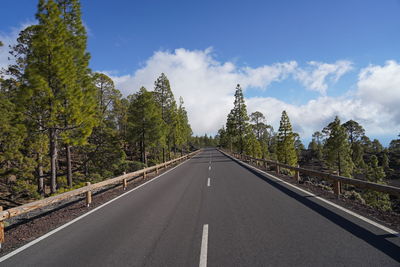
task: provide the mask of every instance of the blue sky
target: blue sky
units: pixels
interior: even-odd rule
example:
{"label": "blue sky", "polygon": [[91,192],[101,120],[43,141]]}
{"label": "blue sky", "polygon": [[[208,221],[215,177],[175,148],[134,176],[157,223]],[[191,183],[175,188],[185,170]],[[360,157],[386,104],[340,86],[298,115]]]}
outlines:
{"label": "blue sky", "polygon": [[[182,95],[185,99],[192,125],[196,134],[213,133],[224,123],[224,119],[233,102],[232,96],[236,83],[241,83],[245,91],[249,111],[261,110],[276,129],[282,109],[287,109],[295,127],[307,142],[313,131],[319,130],[337,114],[344,120],[355,119],[361,122],[370,137],[380,139],[386,144],[400,132],[400,120],[395,121],[400,112],[394,102],[400,97],[400,85],[396,78],[399,70],[400,42],[400,1],[393,0],[299,1],[292,0],[260,1],[128,1],[82,0],[83,19],[89,30],[88,49],[92,56],[91,65],[92,70],[107,72],[125,95],[138,90],[140,85],[151,87],[159,72],[164,71],[176,88],[176,96]],[[12,40],[14,33],[24,24],[34,23],[37,0],[2,0],[0,14],[0,39]],[[277,65],[291,63],[282,67]]]}

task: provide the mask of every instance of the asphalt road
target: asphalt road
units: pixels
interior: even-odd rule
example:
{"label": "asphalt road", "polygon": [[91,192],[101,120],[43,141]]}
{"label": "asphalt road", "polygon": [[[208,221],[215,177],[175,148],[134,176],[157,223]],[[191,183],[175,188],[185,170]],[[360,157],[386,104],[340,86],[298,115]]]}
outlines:
{"label": "asphalt road", "polygon": [[400,237],[393,236],[380,229],[272,178],[258,173],[236,162],[214,149],[207,149],[171,171],[103,207],[0,263],[1,266],[206,266],[400,266]]}

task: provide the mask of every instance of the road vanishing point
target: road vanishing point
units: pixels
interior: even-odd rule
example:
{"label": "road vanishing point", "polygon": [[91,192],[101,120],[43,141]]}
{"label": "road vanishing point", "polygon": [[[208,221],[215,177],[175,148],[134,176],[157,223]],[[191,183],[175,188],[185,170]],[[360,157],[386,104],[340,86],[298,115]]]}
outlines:
{"label": "road vanishing point", "polygon": [[258,171],[227,156],[215,149],[205,149],[197,155],[167,172],[120,196],[0,259],[0,266],[202,266],[400,266],[400,237],[390,233],[378,225],[373,225],[361,217],[334,206],[312,194],[288,184],[271,175]]}

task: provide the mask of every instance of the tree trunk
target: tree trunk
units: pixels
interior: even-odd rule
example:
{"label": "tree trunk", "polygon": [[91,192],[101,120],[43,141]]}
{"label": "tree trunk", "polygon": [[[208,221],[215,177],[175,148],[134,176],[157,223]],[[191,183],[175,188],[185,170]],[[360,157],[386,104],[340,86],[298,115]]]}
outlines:
{"label": "tree trunk", "polygon": [[38,184],[38,193],[43,196],[44,194],[44,185],[43,170],[42,161],[43,155],[42,157],[41,153],[37,153],[37,166]]}
{"label": "tree trunk", "polygon": [[147,167],[147,162],[146,149],[145,142],[143,142],[143,153],[144,165],[145,163]]}
{"label": "tree trunk", "polygon": [[65,146],[66,152],[67,170],[67,177],[68,187],[71,188],[72,188],[73,184],[72,169],[71,156],[71,152],[70,150],[71,146],[67,144]]}
{"label": "tree trunk", "polygon": [[162,151],[162,160],[164,164],[165,161],[165,149],[163,146]]}
{"label": "tree trunk", "polygon": [[57,183],[56,184],[57,172],[56,168],[57,162],[57,136],[56,129],[51,129],[49,130],[50,148],[50,154],[49,152],[50,158],[51,171],[50,182],[51,182],[50,189],[52,194],[56,193],[57,187],[56,189]]}

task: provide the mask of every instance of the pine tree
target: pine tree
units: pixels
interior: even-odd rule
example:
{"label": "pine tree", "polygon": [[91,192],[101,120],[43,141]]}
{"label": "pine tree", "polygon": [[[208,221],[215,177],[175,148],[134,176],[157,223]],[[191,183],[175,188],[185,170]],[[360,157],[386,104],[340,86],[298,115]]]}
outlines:
{"label": "pine tree", "polygon": [[255,134],[260,145],[261,151],[261,157],[265,159],[269,156],[268,145],[270,141],[270,134],[269,130],[272,128],[271,126],[266,124],[265,121],[265,117],[261,112],[257,111],[250,114],[250,120],[252,123],[251,127],[252,127],[254,135]]}
{"label": "pine tree", "polygon": [[53,0],[39,0],[37,16],[39,24],[30,44],[31,53],[26,56],[26,66],[24,75],[28,85],[21,87],[21,98],[23,103],[32,106],[29,114],[33,122],[42,130],[47,132],[49,136],[51,175],[51,192],[56,193],[56,187],[58,144],[59,139],[68,144],[84,142],[91,132],[93,124],[92,115],[95,111],[93,103],[89,96],[91,91],[88,87],[82,87],[82,82],[75,63],[76,59],[76,51],[67,43],[71,35],[67,29],[58,6]]}
{"label": "pine tree", "polygon": [[243,153],[245,148],[245,137],[249,130],[249,118],[247,114],[247,111],[242,90],[239,83],[236,88],[235,94],[234,107],[230,112],[228,116],[227,125],[227,132],[231,137],[233,145],[238,149],[240,153]]}
{"label": "pine tree", "polygon": [[[384,193],[378,192],[371,190],[366,190],[363,196],[367,204],[371,206],[382,210],[387,211],[391,210],[391,204],[389,195]],[[385,173],[382,167],[378,166],[378,160],[376,156],[372,154],[371,158],[370,163],[367,170],[366,177],[368,181],[380,184],[385,184]]]}
{"label": "pine tree", "polygon": [[180,147],[181,151],[181,155],[183,155],[183,152],[185,145],[188,145],[192,132],[188,119],[187,113],[184,106],[183,107],[184,102],[182,97],[180,97],[180,102],[179,107],[177,112],[178,124],[176,128],[177,129],[176,134],[177,135],[176,142],[179,147]]}
{"label": "pine tree", "polygon": [[[43,132],[41,125],[38,126],[32,118],[28,115],[36,112],[40,112],[36,107],[21,101],[21,89],[27,86],[25,71],[28,56],[32,56],[32,39],[38,34],[39,25],[31,25],[20,32],[16,45],[12,46],[12,50],[10,52],[11,56],[14,57],[14,63],[8,66],[5,72],[9,78],[3,81],[1,86],[3,91],[7,93],[8,97],[13,103],[17,103],[15,112],[21,114],[19,123],[21,123],[25,126],[27,133],[26,138],[24,141],[24,148],[25,152],[23,156],[26,158],[36,158],[35,167],[36,170],[34,174],[37,181],[37,190],[40,195],[44,195],[44,173],[46,163],[44,159],[46,152],[46,148],[48,145],[48,139]],[[19,173],[21,177],[29,177],[32,175],[25,172],[24,174]]]}
{"label": "pine tree", "polygon": [[82,165],[86,176],[96,174],[100,174],[103,178],[119,174],[122,172],[121,167],[123,164],[126,156],[122,148],[122,141],[119,135],[118,126],[118,117],[120,104],[122,95],[115,87],[111,78],[104,74],[99,73],[95,73],[92,78],[96,89],[97,109],[97,113],[96,113],[98,124],[94,127],[87,144],[78,148],[78,155],[83,155],[84,161]]}
{"label": "pine tree", "polygon": [[264,121],[265,121],[265,117],[261,112],[257,111],[250,114],[250,121],[253,123],[252,127],[255,134],[258,140],[262,139],[261,138],[261,136],[266,127]]}
{"label": "pine tree", "polygon": [[285,110],[284,112],[283,110],[280,122],[280,126],[278,131],[277,140],[277,157],[279,162],[293,166],[297,165],[297,155],[295,147],[295,136],[292,130],[292,127],[288,116]]}
{"label": "pine tree", "polygon": [[293,133],[294,135],[294,141],[295,139],[294,144],[295,149],[296,151],[298,161],[299,159],[300,161],[301,157],[302,152],[305,148],[301,141],[300,136],[298,133]]}
{"label": "pine tree", "polygon": [[360,124],[353,120],[350,120],[343,124],[343,126],[346,130],[351,149],[351,153],[352,159],[353,162],[356,167],[362,169],[365,167],[365,163],[363,159],[364,154],[364,150],[362,145],[361,144],[361,138],[365,135],[365,131],[364,129]]}
{"label": "pine tree", "polygon": [[250,132],[246,135],[245,142],[245,150],[244,148],[245,154],[246,154],[256,158],[260,158],[262,155],[262,149],[260,143],[257,139],[256,135],[252,132]]}
{"label": "pine tree", "polygon": [[96,108],[95,89],[92,83],[91,75],[89,67],[88,68],[90,56],[86,49],[87,37],[86,31],[81,19],[81,9],[79,0],[56,0],[68,34],[66,44],[71,51],[73,57],[73,61],[76,78],[74,86],[76,88],[75,95],[79,95],[81,99],[74,103],[65,100],[65,108],[73,110],[75,114],[66,117],[65,122],[65,127],[77,127],[72,131],[65,132],[63,139],[65,146],[67,166],[67,176],[68,186],[72,188],[72,177],[71,150],[71,145],[84,144],[86,140],[96,123]]}
{"label": "pine tree", "polygon": [[[168,152],[168,159],[170,156],[170,151],[175,131],[176,123],[176,103],[171,89],[169,80],[163,72],[155,82],[155,86],[154,90],[155,98],[161,110],[161,116],[163,121],[166,128],[164,131],[165,133],[164,139],[166,143]],[[164,163],[166,159],[165,147],[163,144],[162,154]]]}
{"label": "pine tree", "polygon": [[323,139],[323,135],[321,132],[317,131],[315,132],[314,132],[312,136],[312,140],[309,146],[309,149],[311,149],[313,156],[314,157],[319,160],[323,159],[322,158],[322,152],[323,144],[322,146]]}
{"label": "pine tree", "polygon": [[340,123],[340,119],[336,116],[334,121],[327,126],[323,129],[323,133],[327,136],[326,142],[324,148],[324,152],[327,164],[341,175],[349,177],[351,176],[353,168],[353,163],[351,157],[351,150],[347,135],[346,130]]}
{"label": "pine tree", "polygon": [[155,100],[153,92],[148,92],[143,86],[131,99],[128,116],[129,126],[129,131],[131,134],[131,140],[139,142],[142,162],[147,165],[147,152],[150,147],[153,147],[159,144],[162,138],[163,121],[161,115],[161,111]]}

